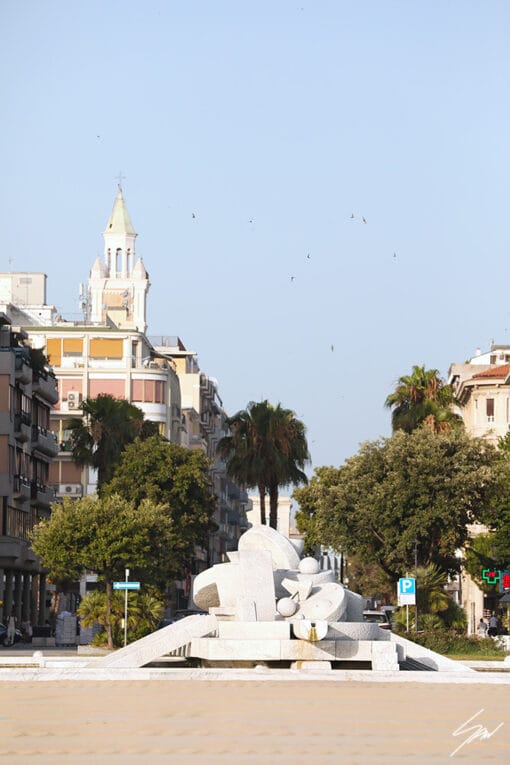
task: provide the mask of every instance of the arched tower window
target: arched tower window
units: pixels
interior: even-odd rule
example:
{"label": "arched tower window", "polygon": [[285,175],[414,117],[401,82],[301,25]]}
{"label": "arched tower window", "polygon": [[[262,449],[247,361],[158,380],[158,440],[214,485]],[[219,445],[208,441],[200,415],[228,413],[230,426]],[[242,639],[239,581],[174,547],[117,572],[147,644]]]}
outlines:
{"label": "arched tower window", "polygon": [[122,265],[122,252],[121,248],[116,249],[115,262],[115,272],[117,276],[121,271]]}

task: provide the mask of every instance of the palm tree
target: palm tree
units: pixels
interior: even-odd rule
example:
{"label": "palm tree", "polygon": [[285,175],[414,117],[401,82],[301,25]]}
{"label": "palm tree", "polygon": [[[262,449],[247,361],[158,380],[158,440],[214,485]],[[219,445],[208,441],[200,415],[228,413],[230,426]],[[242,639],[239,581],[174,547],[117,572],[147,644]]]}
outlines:
{"label": "palm tree", "polygon": [[306,438],[306,430],[304,424],[296,418],[293,411],[281,408],[279,403],[274,410],[270,419],[269,438],[273,448],[273,458],[269,465],[267,486],[269,491],[270,521],[270,527],[277,528],[278,494],[280,485],[296,485],[307,483],[307,476],[302,470],[310,458]]}
{"label": "palm tree", "polygon": [[226,425],[232,434],[221,439],[217,447],[217,454],[227,462],[227,472],[230,477],[249,488],[257,488],[259,492],[262,525],[266,523],[265,497],[268,491],[270,499],[270,525],[276,529],[277,521],[278,491],[280,486],[291,484],[295,486],[308,481],[303,469],[309,458],[304,426],[291,410],[285,409],[279,404],[275,407],[265,400],[259,403],[250,402],[246,410],[241,410],[227,420]]}
{"label": "palm tree", "polygon": [[68,421],[67,426],[72,432],[72,459],[79,465],[90,465],[98,470],[98,489],[111,478],[125,446],[135,440],[137,436],[144,435],[146,430],[150,433],[151,429],[144,421],[144,415],[141,409],[123,399],[117,399],[108,394],[100,394],[94,399],[87,399],[82,402],[83,419],[75,419]]}
{"label": "palm tree", "polygon": [[414,365],[410,375],[400,377],[394,392],[389,395],[385,402],[385,406],[392,409],[392,425],[393,431],[400,430],[410,433],[419,426],[423,425],[435,432],[447,432],[454,428],[462,425],[462,418],[453,411],[453,406],[460,406],[459,400],[455,397],[452,386],[443,382],[437,369],[426,370],[424,366]]}

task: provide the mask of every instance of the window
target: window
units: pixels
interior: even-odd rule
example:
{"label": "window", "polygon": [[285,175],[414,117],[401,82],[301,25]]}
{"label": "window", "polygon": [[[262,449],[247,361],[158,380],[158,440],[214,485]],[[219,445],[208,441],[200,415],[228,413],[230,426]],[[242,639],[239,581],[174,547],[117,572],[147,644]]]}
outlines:
{"label": "window", "polygon": [[487,398],[486,401],[486,410],[487,418],[489,422],[494,422],[494,399],[492,398]]}
{"label": "window", "polygon": [[155,403],[159,403],[163,404],[165,401],[164,382],[162,381],[150,380],[132,380],[132,400],[136,402]]}
{"label": "window", "polygon": [[83,355],[83,338],[63,338],[63,355],[67,357],[72,356],[79,356],[79,357]]}
{"label": "window", "polygon": [[93,338],[90,341],[90,357],[96,359],[96,358],[107,359],[123,359],[123,339]]}

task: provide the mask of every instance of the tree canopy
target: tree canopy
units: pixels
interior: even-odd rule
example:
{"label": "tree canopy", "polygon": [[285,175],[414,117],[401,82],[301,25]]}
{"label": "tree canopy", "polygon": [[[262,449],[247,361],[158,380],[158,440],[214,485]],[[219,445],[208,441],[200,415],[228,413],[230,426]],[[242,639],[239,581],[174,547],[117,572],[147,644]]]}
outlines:
{"label": "tree canopy", "polygon": [[144,414],[142,410],[124,399],[118,399],[108,394],[100,394],[94,399],[87,399],[82,402],[83,417],[70,419],[66,425],[72,432],[72,459],[79,465],[90,465],[98,470],[98,492],[100,493],[104,483],[110,479],[125,446],[136,438],[154,433],[154,424],[144,420]]}
{"label": "tree canopy", "polygon": [[145,499],[155,503],[165,505],[172,523],[173,535],[172,554],[180,566],[193,554],[195,545],[206,546],[209,534],[217,528],[212,519],[216,506],[216,500],[211,491],[211,483],[208,471],[209,464],[205,454],[166,441],[158,434],[143,440],[137,439],[131,444],[127,445],[120,458],[111,481],[103,487],[103,496],[118,495],[138,505]]}
{"label": "tree canopy", "polygon": [[[488,534],[475,537],[470,544],[466,558],[466,563],[470,568],[470,572],[474,579],[479,582],[481,568],[510,569],[510,433],[498,440],[498,447],[500,451],[502,464],[502,480],[504,488],[499,497],[487,507],[482,519],[488,530]],[[480,585],[484,588],[483,581]]]}
{"label": "tree canopy", "polygon": [[64,499],[63,504],[53,504],[51,517],[42,521],[33,529],[32,548],[41,559],[50,576],[58,580],[78,578],[85,569],[96,573],[100,581],[104,582],[106,594],[106,606],[105,622],[109,647],[113,647],[111,631],[111,600],[113,592],[113,581],[124,578],[125,567],[130,568],[135,576],[146,584],[161,583],[178,572],[172,552],[176,539],[172,522],[166,507],[147,500],[138,505],[117,495],[102,498],[88,497],[78,500]]}
{"label": "tree canopy", "polygon": [[295,518],[299,528],[306,533],[308,542],[322,544],[360,556],[368,563],[375,562],[394,581],[414,567],[416,542],[418,563],[423,566],[434,562],[445,572],[459,569],[455,553],[468,539],[467,525],[482,518],[486,508],[501,492],[500,456],[495,447],[482,439],[471,439],[461,431],[437,434],[426,428],[420,428],[410,433],[398,431],[390,438],[363,444],[359,452],[338,469],[331,467],[318,468],[309,485],[293,492],[301,507]]}
{"label": "tree canopy", "polygon": [[392,427],[394,431],[403,430],[408,433],[423,424],[435,432],[446,432],[455,427],[462,427],[462,418],[454,412],[453,405],[460,405],[454,395],[452,387],[441,379],[439,371],[435,369],[426,370],[424,366],[414,365],[410,375],[400,377],[394,392],[387,396],[385,405],[392,410]]}
{"label": "tree canopy", "polygon": [[307,482],[307,477],[303,470],[309,458],[305,427],[292,410],[284,409],[279,403],[276,407],[265,400],[261,402],[250,402],[247,408],[238,412],[225,423],[232,434],[221,439],[217,448],[218,453],[226,462],[229,476],[249,488],[257,488],[260,496],[261,524],[266,523],[265,502],[266,493],[269,493],[270,507],[270,525],[276,529],[279,486],[298,485]]}

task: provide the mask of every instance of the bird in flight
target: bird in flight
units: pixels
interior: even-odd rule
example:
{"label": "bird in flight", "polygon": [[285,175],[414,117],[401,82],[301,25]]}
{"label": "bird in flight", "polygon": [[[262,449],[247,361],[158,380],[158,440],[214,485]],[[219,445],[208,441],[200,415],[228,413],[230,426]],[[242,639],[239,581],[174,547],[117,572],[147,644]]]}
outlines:
{"label": "bird in flight", "polygon": [[309,252],[307,255],[307,259],[311,259],[311,255]]}
{"label": "bird in flight", "polygon": [[290,279],[291,282],[294,281],[295,277],[293,276],[291,276]]}
{"label": "bird in flight", "polygon": [[352,218],[350,219],[354,219],[355,217],[354,213],[352,213],[350,217]]}
{"label": "bird in flight", "polygon": [[192,216],[192,218],[195,219],[196,217],[195,213],[193,211]]}
{"label": "bird in flight", "polygon": [[331,350],[333,353],[334,349],[334,345],[331,345]]}
{"label": "bird in flight", "polygon": [[395,252],[394,252],[393,257],[395,260],[397,256]]}
{"label": "bird in flight", "polygon": [[364,218],[366,217],[362,217],[362,221],[365,225],[367,223],[366,219]]}

